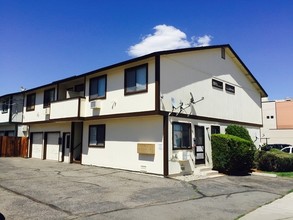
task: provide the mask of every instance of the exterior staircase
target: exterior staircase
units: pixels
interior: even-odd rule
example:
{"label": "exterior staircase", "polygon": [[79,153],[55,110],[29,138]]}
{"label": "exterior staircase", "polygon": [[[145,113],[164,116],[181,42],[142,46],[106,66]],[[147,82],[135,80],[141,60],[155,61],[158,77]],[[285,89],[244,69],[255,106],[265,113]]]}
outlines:
{"label": "exterior staircase", "polygon": [[182,174],[177,176],[171,177],[180,180],[189,182],[190,181],[198,180],[202,179],[213,178],[224,176],[224,175],[219,173],[218,171],[212,170],[212,168],[210,167],[205,166],[201,166],[195,167],[194,171],[192,173],[188,172],[184,172],[185,168],[184,169],[181,165],[181,169],[183,169],[183,172],[180,173]]}

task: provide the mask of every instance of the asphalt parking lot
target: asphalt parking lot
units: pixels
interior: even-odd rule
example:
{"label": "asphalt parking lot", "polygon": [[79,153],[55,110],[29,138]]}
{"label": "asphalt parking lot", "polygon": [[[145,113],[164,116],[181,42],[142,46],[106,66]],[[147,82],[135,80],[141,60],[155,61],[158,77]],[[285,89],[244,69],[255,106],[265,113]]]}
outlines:
{"label": "asphalt parking lot", "polygon": [[258,176],[226,176],[210,179],[185,182],[172,179],[126,171],[74,164],[68,164],[34,159],[12,158],[0,158],[0,212],[8,219],[235,219],[263,205],[283,196],[293,189],[293,179],[264,177]]}

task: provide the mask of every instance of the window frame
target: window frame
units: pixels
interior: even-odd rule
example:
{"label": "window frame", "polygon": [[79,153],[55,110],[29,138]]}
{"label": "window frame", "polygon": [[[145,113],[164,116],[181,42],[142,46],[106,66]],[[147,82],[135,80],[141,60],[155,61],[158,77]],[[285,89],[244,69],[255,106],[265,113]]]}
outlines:
{"label": "window frame", "polygon": [[[172,148],[173,150],[177,150],[192,149],[192,140],[191,125],[190,123],[174,122],[172,124]],[[174,130],[175,132],[175,125],[186,126],[188,130],[187,130],[189,138],[188,137],[189,145],[190,146],[184,146],[174,147],[177,146],[175,143],[174,139],[175,135]],[[182,143],[183,143],[182,139],[184,138],[184,134],[180,134],[182,135],[181,137],[181,145],[183,145]],[[184,132],[181,126],[181,132]]]}
{"label": "window frame", "polygon": [[212,87],[215,88],[223,90],[224,85],[222,84],[225,84],[221,81],[214,79],[212,79]]}
{"label": "window frame", "polygon": [[35,110],[36,100],[36,93],[30,93],[32,94],[27,94],[26,97],[26,111],[33,111]]}
{"label": "window frame", "polygon": [[[140,65],[134,67],[128,68],[124,70],[124,95],[129,95],[141,93],[145,93],[148,92],[148,63]],[[145,69],[145,88],[143,89],[137,90],[137,71],[139,69],[144,67]],[[127,87],[128,81],[127,82],[128,77],[127,76],[133,71],[135,71],[135,78],[134,80],[136,85],[135,86],[135,91],[128,91],[128,85]]]}
{"label": "window frame", "polygon": [[2,114],[4,114],[8,113],[9,107],[9,99],[6,99],[2,101],[2,105],[1,108]]}
{"label": "window frame", "polygon": [[[98,99],[106,99],[107,89],[107,76],[106,74],[104,75],[99,76],[91,78],[90,77],[89,84],[89,99],[90,101]],[[92,84],[93,81],[96,80],[99,82],[99,80],[102,80],[100,79],[105,79],[105,89],[104,93],[106,93],[102,96],[99,96],[99,93],[97,97],[91,97],[95,95],[91,95],[91,89],[93,85]],[[99,83],[96,84],[99,85]],[[98,91],[98,88],[97,89]]]}
{"label": "window frame", "polygon": [[[51,89],[44,90],[43,103],[43,108],[49,108],[51,104],[51,102],[55,101],[56,100],[55,97],[55,88],[49,88]],[[50,100],[50,96],[51,98],[50,94],[53,90],[53,100]],[[49,97],[46,96],[50,95],[49,96]]]}
{"label": "window frame", "polygon": [[[106,132],[106,125],[104,124],[98,124],[94,125],[89,125],[88,136],[88,146],[90,147],[101,148],[105,148]],[[95,140],[96,142],[96,144],[91,144],[91,128],[96,128],[96,134],[95,134],[97,139]],[[103,144],[97,142],[99,142],[99,137],[100,137],[98,133],[99,133],[99,129],[103,129],[103,133],[102,140]]]}
{"label": "window frame", "polygon": [[235,94],[235,86],[229,84],[225,84],[225,88],[226,92],[233,93],[231,94]]}
{"label": "window frame", "polygon": [[[211,125],[211,134],[220,134],[220,126],[218,125]],[[216,130],[219,132],[214,132]]]}

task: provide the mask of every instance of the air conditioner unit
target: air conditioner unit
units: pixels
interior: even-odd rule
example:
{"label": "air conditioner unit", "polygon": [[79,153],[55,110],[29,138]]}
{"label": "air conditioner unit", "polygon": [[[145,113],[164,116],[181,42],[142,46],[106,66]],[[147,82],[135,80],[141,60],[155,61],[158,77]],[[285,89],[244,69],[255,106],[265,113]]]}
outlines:
{"label": "air conditioner unit", "polygon": [[101,107],[101,101],[99,100],[94,100],[96,101],[91,101],[90,104],[91,109],[100,109]]}

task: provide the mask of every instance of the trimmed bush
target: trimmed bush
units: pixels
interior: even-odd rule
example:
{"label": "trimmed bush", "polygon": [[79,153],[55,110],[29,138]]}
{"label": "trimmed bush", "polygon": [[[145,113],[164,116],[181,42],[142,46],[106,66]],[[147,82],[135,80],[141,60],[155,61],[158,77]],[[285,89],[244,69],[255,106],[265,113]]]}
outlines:
{"label": "trimmed bush", "polygon": [[228,134],[236,136],[241,138],[252,142],[252,140],[247,129],[241,126],[237,125],[229,125],[225,130],[226,134]]}
{"label": "trimmed bush", "polygon": [[276,149],[272,149],[269,151],[259,151],[256,155],[256,161],[257,169],[265,171],[284,172],[293,171],[293,154],[289,154]]}
{"label": "trimmed bush", "polygon": [[211,138],[212,147],[212,151],[213,169],[217,170],[220,172],[230,174],[247,174],[252,169],[253,165],[255,151],[255,147],[252,142],[232,135],[224,134],[213,134]]}

